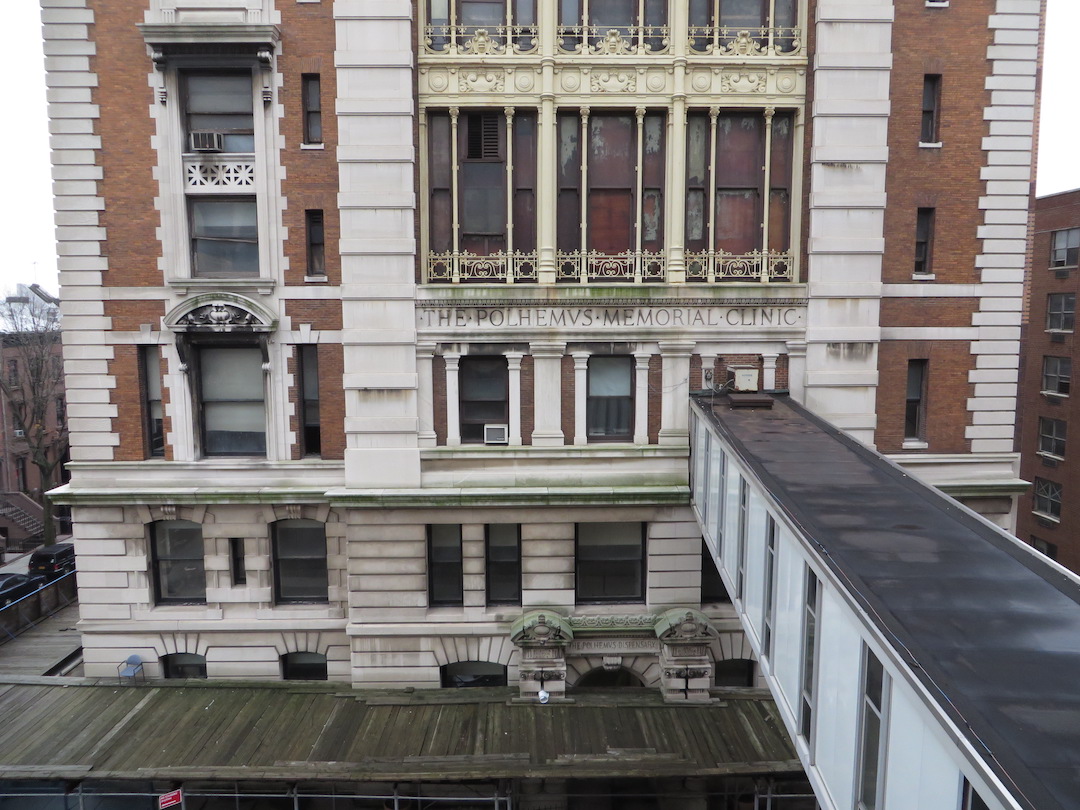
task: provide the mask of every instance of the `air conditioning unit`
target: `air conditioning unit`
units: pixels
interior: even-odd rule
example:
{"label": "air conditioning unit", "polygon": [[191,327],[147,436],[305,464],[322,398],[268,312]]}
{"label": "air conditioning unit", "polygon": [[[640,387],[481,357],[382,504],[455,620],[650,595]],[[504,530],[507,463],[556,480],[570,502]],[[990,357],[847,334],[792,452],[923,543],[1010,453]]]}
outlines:
{"label": "air conditioning unit", "polygon": [[189,133],[191,151],[198,152],[216,153],[224,151],[224,133],[208,131],[193,131]]}
{"label": "air conditioning unit", "polygon": [[504,445],[508,444],[508,426],[505,424],[484,424],[484,443],[488,445]]}
{"label": "air conditioning unit", "polygon": [[727,368],[728,378],[728,389],[738,392],[757,392],[759,389],[759,372],[756,367],[748,366],[730,366]]}
{"label": "air conditioning unit", "polygon": [[15,438],[25,438],[25,431],[21,429],[14,429],[14,434]]}

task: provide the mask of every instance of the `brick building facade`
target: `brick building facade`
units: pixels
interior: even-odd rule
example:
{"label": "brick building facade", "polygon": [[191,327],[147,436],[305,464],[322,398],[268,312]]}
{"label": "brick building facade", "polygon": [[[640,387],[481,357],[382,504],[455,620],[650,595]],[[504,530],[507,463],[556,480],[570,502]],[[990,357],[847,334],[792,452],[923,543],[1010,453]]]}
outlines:
{"label": "brick building facade", "polygon": [[[721,386],[739,368],[761,389],[783,392],[1008,528],[1021,486],[1012,439],[1041,12],[1039,0],[936,2],[593,3],[352,0],[45,0],[72,442],[72,482],[57,496],[74,508],[86,672],[105,676],[133,652],[157,675],[277,678],[313,671],[359,686],[437,686],[465,678],[509,678],[529,694],[601,677],[624,677],[682,698],[700,698],[717,673],[752,656],[730,608],[701,589],[715,573],[688,503],[688,393]],[[698,616],[709,627],[698,678],[679,685],[663,675],[668,649],[653,631],[671,610]],[[576,629],[578,641],[545,668],[528,645],[539,613]]]}
{"label": "brick building facade", "polygon": [[1073,400],[1070,396],[1071,369],[1076,357],[1073,339],[1077,285],[1077,257],[1080,250],[1080,189],[1038,198],[1034,204],[1034,234],[1029,292],[1030,314],[1025,327],[1020,405],[1022,418],[1018,433],[1024,479],[1033,483],[1031,490],[1022,496],[1019,506],[1017,536],[1070,569],[1080,571],[1080,547],[1076,533],[1077,519],[1076,508],[1067,495],[1077,485],[1075,473],[1071,472],[1071,453],[1067,452],[1069,425],[1075,425]]}

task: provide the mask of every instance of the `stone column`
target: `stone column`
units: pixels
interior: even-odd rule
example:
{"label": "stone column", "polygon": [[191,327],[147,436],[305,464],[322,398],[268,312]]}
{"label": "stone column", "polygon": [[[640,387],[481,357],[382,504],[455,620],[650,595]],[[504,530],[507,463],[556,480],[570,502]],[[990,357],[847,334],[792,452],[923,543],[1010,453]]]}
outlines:
{"label": "stone column", "polygon": [[420,446],[432,447],[436,445],[436,434],[434,430],[434,415],[433,360],[436,344],[432,343],[418,343],[416,348],[418,379],[418,400],[417,404],[419,425],[418,442]]}
{"label": "stone column", "polygon": [[788,384],[790,395],[795,401],[805,405],[805,385],[807,345],[806,341],[787,341],[788,365]]}
{"label": "stone column", "polygon": [[565,346],[564,342],[542,342],[530,344],[530,352],[534,358],[534,430],[532,440],[534,446],[561,446],[565,443],[561,425],[562,406],[561,367]]}
{"label": "stone column", "polygon": [[574,434],[573,441],[574,445],[584,445],[588,444],[587,431],[587,375],[589,352],[574,352],[572,356],[574,360],[574,412],[575,416],[574,423]]}
{"label": "stone column", "polygon": [[634,351],[635,363],[635,385],[634,398],[635,406],[634,443],[641,445],[649,443],[648,429],[649,383],[648,384],[649,364],[652,352],[646,351]]}
{"label": "stone column", "polygon": [[688,443],[688,409],[690,358],[695,343],[688,341],[664,341],[659,344],[662,357],[662,395],[661,428],[659,434],[659,445],[682,445]]}
{"label": "stone column", "polygon": [[508,379],[509,395],[508,399],[509,419],[508,429],[509,433],[508,442],[510,446],[522,446],[521,423],[521,368],[523,353],[519,352],[507,352],[505,355],[508,367]]}
{"label": "stone column", "polygon": [[458,374],[460,354],[447,351],[444,355],[446,379],[446,400],[447,446],[457,446],[461,444],[460,429],[459,400],[459,379]]}

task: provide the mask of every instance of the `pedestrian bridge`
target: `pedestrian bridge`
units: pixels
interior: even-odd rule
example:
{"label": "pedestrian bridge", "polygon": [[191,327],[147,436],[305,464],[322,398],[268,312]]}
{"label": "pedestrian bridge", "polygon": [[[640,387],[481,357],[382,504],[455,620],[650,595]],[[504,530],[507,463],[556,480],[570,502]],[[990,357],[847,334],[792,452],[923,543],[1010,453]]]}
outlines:
{"label": "pedestrian bridge", "polygon": [[705,537],[823,810],[1053,810],[1080,807],[1080,579],[1024,544],[784,397],[697,395],[691,403],[693,505]]}

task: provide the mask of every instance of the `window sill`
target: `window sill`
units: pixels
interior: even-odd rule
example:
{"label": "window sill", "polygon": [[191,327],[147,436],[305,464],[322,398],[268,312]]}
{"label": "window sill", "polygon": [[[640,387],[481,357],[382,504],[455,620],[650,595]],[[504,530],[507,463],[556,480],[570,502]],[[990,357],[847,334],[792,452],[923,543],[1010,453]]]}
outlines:
{"label": "window sill", "polygon": [[[300,143],[300,150],[311,150],[316,151],[325,149],[325,143]],[[309,2],[318,2],[318,0],[306,0]],[[299,3],[304,0],[298,0]]]}
{"label": "window sill", "polygon": [[1032,515],[1039,521],[1047,525],[1056,525],[1060,523],[1060,518],[1049,514],[1033,510]]}
{"label": "window sill", "polygon": [[931,143],[919,141],[918,145],[920,149],[940,149],[944,146],[940,141]]}
{"label": "window sill", "polygon": [[[926,0],[925,5],[928,8],[948,8],[950,5],[950,0]],[[298,2],[310,2],[313,0],[298,0]]]}
{"label": "window sill", "polygon": [[1049,463],[1049,466],[1056,466],[1058,462],[1064,462],[1064,457],[1043,451],[1039,451],[1035,454],[1043,460],[1044,464]]}
{"label": "window sill", "polygon": [[930,448],[926,441],[919,439],[905,439],[902,444],[902,449],[907,450],[924,450]]}
{"label": "window sill", "polygon": [[932,273],[921,274],[917,273],[913,273],[912,278],[915,281],[931,281],[936,279],[936,274]]}
{"label": "window sill", "polygon": [[304,276],[304,283],[328,283],[328,278],[324,274],[319,276]]}
{"label": "window sill", "polygon": [[1069,394],[1046,390],[1043,390],[1039,393],[1044,397],[1052,401],[1063,400],[1068,398]]}
{"label": "window sill", "polygon": [[197,289],[209,291],[236,290],[249,290],[253,288],[261,295],[271,295],[277,283],[274,279],[265,277],[227,278],[212,278],[190,277],[168,279],[167,286],[179,289],[185,294],[192,289]]}

